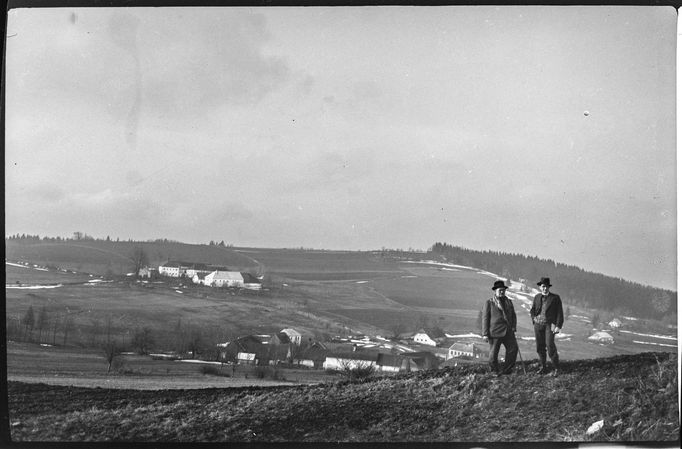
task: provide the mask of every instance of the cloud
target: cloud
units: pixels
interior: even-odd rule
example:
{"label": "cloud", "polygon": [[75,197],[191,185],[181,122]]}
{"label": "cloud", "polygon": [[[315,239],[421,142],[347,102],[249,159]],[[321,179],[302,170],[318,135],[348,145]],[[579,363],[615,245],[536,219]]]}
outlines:
{"label": "cloud", "polygon": [[[229,14],[199,13],[190,20],[183,20],[182,16],[170,15],[168,21],[155,30],[149,30],[142,40],[146,47],[140,49],[144,55],[143,68],[144,100],[153,108],[172,115],[192,112],[204,114],[220,105],[240,106],[255,104],[290,79],[291,73],[285,60],[265,54],[264,47],[269,39],[266,22],[261,15],[231,10]],[[154,38],[154,32],[164,39]]]}

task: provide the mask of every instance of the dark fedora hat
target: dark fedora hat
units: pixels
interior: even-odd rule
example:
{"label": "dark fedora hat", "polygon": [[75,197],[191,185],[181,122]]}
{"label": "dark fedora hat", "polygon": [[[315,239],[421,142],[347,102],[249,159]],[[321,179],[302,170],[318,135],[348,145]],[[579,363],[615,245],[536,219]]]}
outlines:
{"label": "dark fedora hat", "polygon": [[549,286],[547,287],[551,287],[550,278],[546,277],[541,277],[541,279],[537,284],[538,286],[543,285],[543,284]]}
{"label": "dark fedora hat", "polygon": [[508,287],[504,284],[506,283],[502,280],[496,280],[493,285],[492,290],[495,290],[499,288],[503,288],[505,289]]}

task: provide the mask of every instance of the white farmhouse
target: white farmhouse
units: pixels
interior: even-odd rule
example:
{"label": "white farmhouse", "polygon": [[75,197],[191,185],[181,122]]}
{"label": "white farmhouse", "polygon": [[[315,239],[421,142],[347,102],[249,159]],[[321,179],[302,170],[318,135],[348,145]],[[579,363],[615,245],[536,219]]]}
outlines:
{"label": "white farmhouse", "polygon": [[487,353],[474,343],[461,343],[457,342],[448,347],[448,352],[447,359],[458,357],[468,357],[476,359],[485,358],[487,357]]}
{"label": "white farmhouse", "polygon": [[436,346],[443,341],[446,337],[445,333],[441,330],[436,328],[430,329],[421,329],[414,335],[413,340],[417,343],[432,346]]}
{"label": "white farmhouse", "polygon": [[606,332],[602,331],[599,331],[588,337],[588,341],[596,343],[605,344],[613,344],[614,340],[612,336]]}
{"label": "white farmhouse", "polygon": [[297,331],[293,329],[287,328],[288,329],[284,329],[280,332],[286,334],[288,337],[290,342],[296,345],[300,346],[302,338],[302,334]]}
{"label": "white farmhouse", "polygon": [[240,272],[220,271],[216,270],[206,275],[203,281],[204,285],[208,286],[217,287],[243,287],[244,283],[244,280]]}

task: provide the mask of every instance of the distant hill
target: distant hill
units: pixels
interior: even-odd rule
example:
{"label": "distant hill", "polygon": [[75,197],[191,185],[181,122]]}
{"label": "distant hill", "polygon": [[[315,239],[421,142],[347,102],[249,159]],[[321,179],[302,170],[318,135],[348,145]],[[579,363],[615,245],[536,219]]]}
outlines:
{"label": "distant hill", "polygon": [[572,304],[585,308],[591,308],[612,311],[620,315],[659,319],[667,317],[676,323],[677,305],[677,292],[644,285],[596,273],[586,271],[578,267],[556,262],[550,259],[541,259],[524,255],[490,251],[478,251],[455,246],[444,243],[435,243],[424,257],[469,266],[473,266],[499,274],[509,279],[526,279],[531,286],[544,275],[550,277],[556,290],[567,304]]}
{"label": "distant hill", "polygon": [[157,266],[171,260],[180,260],[190,262],[200,262],[224,266],[236,271],[258,271],[258,264],[253,259],[230,248],[218,245],[189,244],[164,240],[148,242],[120,241],[93,239],[41,239],[28,237],[28,238],[5,238],[5,258],[10,261],[25,261],[40,264],[47,267],[57,267],[101,275],[123,275],[135,270],[135,251],[140,249],[145,253],[148,265]]}
{"label": "distant hill", "polygon": [[422,372],[306,386],[145,391],[57,386],[8,382],[8,401],[13,441],[72,441],[295,442],[570,442],[665,441],[679,445],[679,419],[677,377],[677,355],[666,353],[642,353],[609,358],[565,362],[558,378],[530,374],[534,367],[526,361],[526,375],[519,364],[513,375],[497,377],[487,372],[485,366],[462,366]]}
{"label": "distant hill", "polygon": [[[162,239],[144,242],[103,240],[85,236],[79,239],[67,239],[32,236],[15,236],[5,239],[6,261],[22,261],[99,275],[122,275],[135,271],[135,254],[142,250],[149,265],[157,266],[171,260],[206,263],[225,266],[236,271],[244,271],[267,276],[266,280],[272,280],[273,276],[283,282],[287,279],[307,281],[362,281],[373,278],[390,290],[393,299],[410,294],[411,298],[405,298],[408,304],[423,299],[424,288],[432,289],[439,281],[433,280],[416,290],[417,282],[406,283],[405,260],[433,260],[482,269],[513,280],[525,279],[530,287],[542,276],[550,276],[565,304],[587,309],[598,309],[612,312],[617,315],[668,320],[672,323],[676,321],[677,305],[677,292],[643,285],[591,272],[547,259],[499,252],[472,250],[437,242],[427,252],[373,251],[336,251],[288,249],[236,248],[222,244],[189,244]],[[487,287],[481,282],[472,279],[468,284],[459,283],[457,291],[475,298],[487,292]],[[452,287],[443,284],[439,296],[446,291],[455,291]],[[474,290],[468,292],[463,288],[470,284]],[[390,279],[390,286],[381,280]]]}

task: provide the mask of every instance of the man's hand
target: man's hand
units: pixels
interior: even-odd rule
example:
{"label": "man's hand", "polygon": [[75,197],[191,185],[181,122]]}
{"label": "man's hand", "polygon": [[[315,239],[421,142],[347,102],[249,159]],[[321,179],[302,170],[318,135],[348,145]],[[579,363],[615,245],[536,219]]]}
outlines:
{"label": "man's hand", "polygon": [[555,334],[561,333],[560,332],[561,330],[562,329],[554,325],[552,325],[553,330],[551,331]]}
{"label": "man's hand", "polygon": [[489,342],[489,337],[487,336],[483,336],[484,341],[487,343]]}

